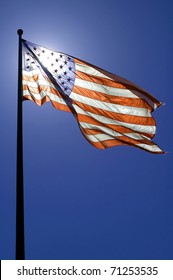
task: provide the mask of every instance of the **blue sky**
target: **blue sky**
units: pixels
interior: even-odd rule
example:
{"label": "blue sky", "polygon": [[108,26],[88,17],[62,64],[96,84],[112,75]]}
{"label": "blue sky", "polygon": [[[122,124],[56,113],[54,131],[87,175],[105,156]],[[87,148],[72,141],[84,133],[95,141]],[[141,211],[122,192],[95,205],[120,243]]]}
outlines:
{"label": "blue sky", "polygon": [[96,0],[80,1],[30,1],[26,3],[22,1],[6,1],[1,4],[0,19],[1,45],[1,78],[0,89],[1,99],[0,122],[1,135],[0,144],[0,226],[0,259],[15,259],[15,221],[16,141],[18,46],[17,29],[22,28],[24,32],[23,38],[51,49],[64,52],[89,62],[132,81],[149,92],[165,104],[154,112],[157,125],[157,132],[154,141],[168,153],[164,155],[151,154],[133,147],[118,147],[105,150],[97,150],[86,141],[80,132],[74,117],[69,113],[55,110],[52,105],[48,103],[41,107],[29,101],[23,103],[24,141],[25,220],[26,259],[173,259],[173,182],[171,168],[173,163],[172,152],[172,114],[173,95],[169,85],[172,80],[173,39],[171,1],[109,0],[104,2]]}

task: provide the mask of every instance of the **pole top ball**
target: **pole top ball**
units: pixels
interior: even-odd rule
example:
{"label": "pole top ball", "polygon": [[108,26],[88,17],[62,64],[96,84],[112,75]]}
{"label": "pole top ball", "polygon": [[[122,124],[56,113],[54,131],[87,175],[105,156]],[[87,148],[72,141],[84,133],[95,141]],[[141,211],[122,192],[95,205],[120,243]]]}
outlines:
{"label": "pole top ball", "polygon": [[23,34],[23,30],[22,29],[18,29],[17,31],[18,35],[22,35]]}

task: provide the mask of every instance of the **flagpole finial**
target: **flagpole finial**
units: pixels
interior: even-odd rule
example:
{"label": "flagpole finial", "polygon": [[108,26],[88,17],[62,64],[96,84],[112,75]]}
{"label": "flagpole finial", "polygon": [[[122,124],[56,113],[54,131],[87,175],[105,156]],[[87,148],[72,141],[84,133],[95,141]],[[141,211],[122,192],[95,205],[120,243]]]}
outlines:
{"label": "flagpole finial", "polygon": [[23,34],[23,30],[22,29],[18,29],[17,31],[18,35],[22,35]]}

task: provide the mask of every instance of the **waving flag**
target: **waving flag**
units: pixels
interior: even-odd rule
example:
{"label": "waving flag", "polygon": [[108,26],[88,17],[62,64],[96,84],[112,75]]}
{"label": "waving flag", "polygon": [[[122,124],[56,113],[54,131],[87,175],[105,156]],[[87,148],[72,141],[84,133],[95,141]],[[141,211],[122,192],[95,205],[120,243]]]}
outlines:
{"label": "waving flag", "polygon": [[22,77],[23,81],[23,98],[31,100],[40,106],[46,102],[51,102],[55,108],[73,113],[84,136],[95,148],[103,149],[114,146],[123,145],[131,145],[153,153],[164,153],[155,143],[150,140],[155,136],[156,124],[151,112],[162,104],[148,93],[133,83],[125,79],[113,74],[82,60],[60,52],[56,52],[41,46],[32,43],[22,39],[23,61]]}

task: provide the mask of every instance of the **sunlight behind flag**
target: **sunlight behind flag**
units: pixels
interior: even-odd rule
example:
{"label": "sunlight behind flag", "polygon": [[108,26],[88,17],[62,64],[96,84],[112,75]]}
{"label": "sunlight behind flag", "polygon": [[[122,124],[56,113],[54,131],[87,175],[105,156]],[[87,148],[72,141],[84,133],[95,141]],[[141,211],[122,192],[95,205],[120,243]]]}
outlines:
{"label": "sunlight behind flag", "polygon": [[137,147],[153,153],[164,153],[155,143],[150,140],[155,136],[156,128],[156,124],[152,114],[153,110],[160,106],[160,102],[148,93],[136,85],[129,81],[82,60],[63,53],[53,51],[46,48],[27,41],[23,39],[23,68],[22,72],[23,82],[23,98],[31,100],[40,106],[46,102],[51,102],[55,108],[73,113],[78,123],[80,129],[85,138],[95,147],[101,149],[122,145],[129,145]]}

